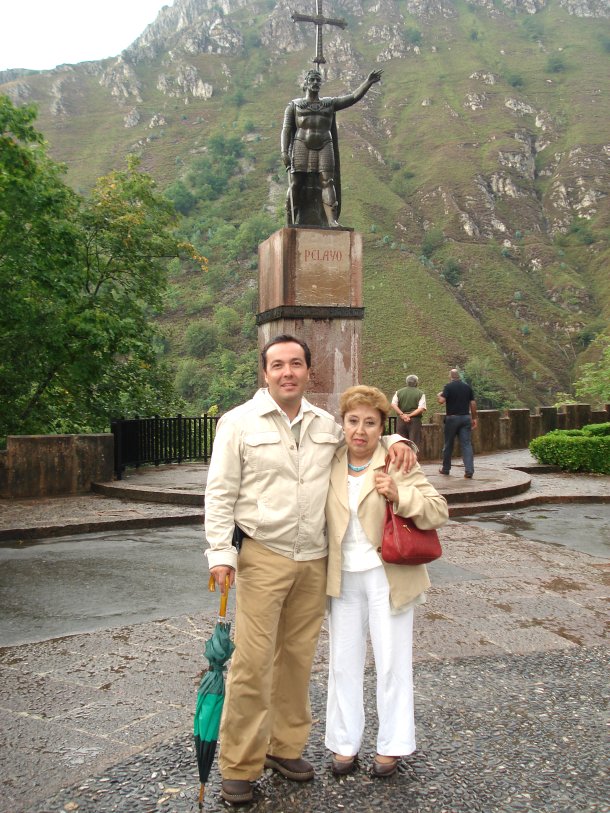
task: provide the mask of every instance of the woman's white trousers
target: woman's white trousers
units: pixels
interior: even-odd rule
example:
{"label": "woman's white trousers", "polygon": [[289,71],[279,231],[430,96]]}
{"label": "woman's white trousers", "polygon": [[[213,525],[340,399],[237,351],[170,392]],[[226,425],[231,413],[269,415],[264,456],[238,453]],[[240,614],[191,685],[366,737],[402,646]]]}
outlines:
{"label": "woman's white trousers", "polygon": [[330,646],[326,733],[325,744],[333,752],[347,757],[357,754],[361,744],[365,723],[363,695],[364,672],[368,632],[371,640],[377,675],[377,709],[379,724],[376,753],[391,756],[411,754],[416,749],[413,698],[412,650],[413,608],[392,616],[390,611],[389,588],[384,569],[380,567],[360,572],[343,572],[341,597],[331,599],[329,620]]}

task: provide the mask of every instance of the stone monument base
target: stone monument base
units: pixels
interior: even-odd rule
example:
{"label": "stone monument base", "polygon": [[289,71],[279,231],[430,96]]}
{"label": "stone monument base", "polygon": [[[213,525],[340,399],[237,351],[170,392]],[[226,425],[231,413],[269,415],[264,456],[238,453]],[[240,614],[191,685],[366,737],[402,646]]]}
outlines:
{"label": "stone monument base", "polygon": [[[287,333],[301,338],[309,345],[312,355],[311,381],[306,394],[313,403],[338,416],[338,404],[340,393],[348,387],[359,383],[361,350],[361,324],[364,314],[362,303],[362,239],[360,234],[349,229],[329,229],[298,227],[286,227],[276,232],[259,246],[259,312],[257,316],[259,348],[276,335]],[[259,372],[260,382],[264,381],[261,368]]]}

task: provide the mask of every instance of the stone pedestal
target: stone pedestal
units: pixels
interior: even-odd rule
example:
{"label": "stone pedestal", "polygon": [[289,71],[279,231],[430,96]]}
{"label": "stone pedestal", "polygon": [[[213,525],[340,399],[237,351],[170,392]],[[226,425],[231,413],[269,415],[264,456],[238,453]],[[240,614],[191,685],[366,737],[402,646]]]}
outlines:
{"label": "stone pedestal", "polygon": [[[259,312],[257,316],[259,350],[270,339],[279,334],[291,334],[303,339],[310,347],[312,355],[311,381],[307,391],[307,399],[337,416],[339,394],[348,387],[360,382],[361,324],[364,314],[362,299],[362,236],[349,229],[327,229],[300,227],[285,227],[276,232],[259,246]],[[258,376],[263,383],[261,369]]]}

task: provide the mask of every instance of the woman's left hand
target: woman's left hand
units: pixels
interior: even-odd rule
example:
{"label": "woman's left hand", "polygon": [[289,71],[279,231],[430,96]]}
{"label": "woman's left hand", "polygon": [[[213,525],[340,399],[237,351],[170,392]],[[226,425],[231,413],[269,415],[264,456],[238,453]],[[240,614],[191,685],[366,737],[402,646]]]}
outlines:
{"label": "woman's left hand", "polygon": [[397,502],[399,497],[398,490],[395,482],[389,474],[382,472],[377,472],[375,475],[375,486],[379,494],[383,496],[391,502]]}

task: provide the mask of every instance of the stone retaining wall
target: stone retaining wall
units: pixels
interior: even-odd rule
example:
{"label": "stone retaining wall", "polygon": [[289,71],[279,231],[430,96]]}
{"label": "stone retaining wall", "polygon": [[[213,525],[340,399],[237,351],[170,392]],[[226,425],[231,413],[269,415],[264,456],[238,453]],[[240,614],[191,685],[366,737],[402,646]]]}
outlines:
{"label": "stone retaining wall", "polygon": [[112,434],[97,434],[73,435],[7,436],[7,450],[0,453],[0,498],[11,499],[21,499],[69,495],[89,492],[93,481],[110,481],[113,477],[114,440]]}
{"label": "stone retaining wall", "polygon": [[[114,447],[112,434],[82,435],[12,436],[7,437],[7,450],[0,452],[0,498],[24,499],[85,493],[91,491],[91,483],[112,481],[114,473]],[[593,410],[589,404],[565,405],[561,412],[556,407],[540,407],[534,415],[528,409],[490,410],[479,410],[478,428],[472,433],[475,454],[511,449],[527,448],[531,439],[556,428],[579,428],[589,423],[602,423],[610,420],[610,404],[602,410]],[[434,414],[430,423],[422,425],[421,461],[439,460],[442,456],[443,438],[443,414]],[[455,444],[454,457],[461,454],[458,443]]]}
{"label": "stone retaining wall", "polygon": [[[610,421],[610,404],[602,410],[593,410],[589,404],[571,404],[563,407],[561,412],[555,407],[540,407],[534,414],[527,409],[491,410],[478,410],[478,427],[473,433],[473,443],[475,454],[512,449],[528,448],[530,440],[554,429],[567,429],[578,428],[591,423],[601,423]],[[443,414],[436,414],[432,416],[432,423],[422,424],[422,441],[420,451],[420,461],[438,460],[442,457],[443,439]],[[460,456],[459,444],[455,443],[454,456]]]}

